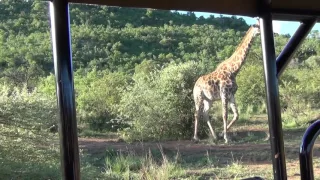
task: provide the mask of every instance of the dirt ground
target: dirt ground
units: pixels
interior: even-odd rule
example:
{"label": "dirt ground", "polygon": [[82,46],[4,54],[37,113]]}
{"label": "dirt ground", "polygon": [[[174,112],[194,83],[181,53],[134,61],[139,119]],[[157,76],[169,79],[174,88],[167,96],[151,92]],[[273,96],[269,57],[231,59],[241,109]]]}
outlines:
{"label": "dirt ground", "polygon": [[[250,132],[242,132],[233,133],[233,138],[236,142],[228,144],[223,144],[223,140],[217,145],[205,141],[197,143],[193,142],[190,140],[170,141],[160,142],[141,142],[127,143],[120,141],[116,138],[102,139],[104,138],[79,138],[79,147],[89,154],[99,154],[104,153],[108,149],[125,152],[134,152],[138,155],[143,155],[148,149],[158,149],[162,147],[164,153],[167,154],[179,152],[182,157],[196,157],[208,154],[215,157],[219,164],[224,165],[236,160],[240,161],[251,169],[251,168],[257,171],[267,169],[267,168],[272,169],[271,153],[269,141],[258,140],[258,141],[251,140],[239,142],[238,139],[244,139],[249,136],[253,136],[257,133],[261,133],[256,137],[264,138],[262,134],[266,131],[260,131],[260,132],[253,130]],[[286,160],[288,179],[300,179],[299,150],[300,141],[303,133],[303,131],[296,131],[294,132],[284,132]],[[319,159],[320,155],[320,143],[316,142],[314,149],[314,159]],[[314,164],[314,170],[315,174],[320,174],[320,168],[319,164]]]}

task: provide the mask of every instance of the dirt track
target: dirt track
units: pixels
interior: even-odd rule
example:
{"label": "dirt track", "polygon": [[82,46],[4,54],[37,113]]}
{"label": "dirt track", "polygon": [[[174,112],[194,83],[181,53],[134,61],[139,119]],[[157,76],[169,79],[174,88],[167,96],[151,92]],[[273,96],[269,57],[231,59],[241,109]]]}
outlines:
{"label": "dirt track", "polygon": [[[79,138],[79,144],[80,148],[90,155],[104,154],[108,149],[112,149],[116,151],[127,152],[133,152],[137,155],[144,155],[150,149],[157,150],[161,147],[165,154],[176,154],[178,151],[181,157],[190,157],[195,158],[202,157],[206,155],[209,155],[215,158],[222,167],[237,160],[251,168],[261,171],[272,167],[271,156],[271,151],[269,141],[261,141],[264,137],[259,136],[261,139],[257,141],[240,142],[236,142],[229,144],[225,144],[221,141],[218,145],[211,144],[205,141],[201,141],[200,143],[195,143],[190,140],[156,142],[143,142],[127,143],[113,139],[91,138]],[[299,170],[299,150],[300,140],[303,132],[284,133],[285,139],[285,153],[288,175],[288,179],[300,179]],[[320,143],[316,142],[313,153],[314,159],[319,159],[320,155]],[[320,166],[315,163],[314,168],[314,174],[320,174]],[[237,134],[234,136],[240,139],[248,135],[247,133],[243,134]]]}
{"label": "dirt track", "polygon": [[[156,142],[145,142],[141,143],[137,142],[128,144],[124,142],[119,142],[115,139],[84,138],[79,138],[79,144],[80,148],[86,151],[91,154],[97,154],[105,152],[108,149],[113,149],[117,151],[127,152],[130,151],[137,153],[137,154],[142,153],[149,149],[159,149],[160,146],[166,152],[172,153],[179,152],[182,156],[202,155],[208,152],[223,159],[224,157],[228,159],[231,158],[231,152],[236,158],[240,158],[244,162],[250,163],[254,162],[256,163],[260,161],[263,163],[270,160],[268,156],[270,156],[270,145],[268,142],[261,144],[253,144],[249,143],[241,144],[232,144],[228,145],[222,144],[217,145],[201,143],[195,143],[189,140],[174,141]],[[292,158],[297,159],[299,151],[299,145],[285,145],[286,155],[287,158]],[[320,143],[315,144],[314,156],[320,156]],[[263,157],[259,157],[260,154]]]}

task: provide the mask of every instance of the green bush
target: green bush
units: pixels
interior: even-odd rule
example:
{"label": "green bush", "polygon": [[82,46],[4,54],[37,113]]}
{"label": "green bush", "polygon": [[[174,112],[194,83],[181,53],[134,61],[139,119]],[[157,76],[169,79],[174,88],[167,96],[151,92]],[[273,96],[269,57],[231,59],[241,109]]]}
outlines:
{"label": "green bush", "polygon": [[262,113],[266,112],[265,101],[265,88],[263,72],[263,67],[258,65],[245,64],[242,68],[237,77],[238,90],[236,93],[236,101],[238,105],[241,114],[242,113]]}
{"label": "green bush", "polygon": [[39,130],[47,127],[54,123],[57,123],[57,110],[56,99],[52,97],[43,94],[37,91],[37,88],[30,93],[25,85],[24,88],[10,88],[5,85],[0,85],[0,123],[8,125],[13,125],[17,127],[21,127],[31,129],[35,129]]}
{"label": "green bush", "polygon": [[313,68],[319,68],[320,66],[320,56],[313,56],[309,57],[306,61],[305,59],[305,63],[308,67]]}
{"label": "green bush", "polygon": [[0,159],[2,163],[0,163],[0,175],[2,179],[56,179],[60,176],[59,169],[59,149],[49,145],[56,139],[56,136],[48,132],[48,128],[52,123],[56,123],[57,119],[57,112],[55,99],[37,92],[36,90],[29,92],[26,87],[22,88],[9,88],[5,85],[0,85]]}
{"label": "green bush", "polygon": [[119,103],[122,96],[122,92],[126,87],[129,81],[129,77],[123,73],[119,72],[114,73],[102,72],[98,72],[94,70],[82,75],[79,73],[75,75],[75,88],[76,94],[77,114],[80,124],[88,124],[91,129],[96,130],[101,130],[114,131],[123,126],[123,123],[120,118],[117,117]]}
{"label": "green bush", "polygon": [[285,71],[281,79],[281,84],[279,89],[280,93],[280,97],[281,103],[285,108],[284,114],[283,115],[283,119],[286,124],[290,124],[290,126],[299,126],[307,121],[311,120],[314,115],[313,111],[318,109],[319,107],[320,93],[319,95],[320,89],[319,85],[320,81],[317,75],[320,73],[320,68],[306,69],[301,69],[293,68]]}
{"label": "green bush", "polygon": [[131,126],[123,132],[124,137],[130,140],[165,139],[190,138],[193,132],[194,110],[194,103],[192,95],[192,89],[197,78],[203,73],[202,68],[198,63],[192,62],[188,62],[183,64],[178,64],[172,63],[162,70],[158,71],[154,71],[144,76],[140,74],[135,74],[133,78],[135,83],[125,92],[121,101],[121,112],[123,117],[125,117]]}
{"label": "green bush", "polygon": [[[80,127],[86,126],[88,125],[90,129],[94,130],[105,131],[115,131],[118,129],[123,127],[123,123],[120,118],[117,117],[119,103],[122,96],[122,92],[126,87],[130,80],[129,76],[121,72],[112,73],[105,71],[98,71],[94,70],[87,72],[81,69],[74,73],[74,79],[75,97],[77,109],[77,115],[78,123]],[[50,75],[39,82],[38,87],[39,91],[50,96],[55,97],[55,79],[54,75]]]}
{"label": "green bush", "polygon": [[[27,90],[26,85],[22,88],[10,88],[6,85],[2,84],[0,87],[0,160],[0,175],[1,179],[19,179],[23,180],[36,179],[61,179],[60,158],[60,151],[58,135],[53,133],[50,133],[48,128],[53,123],[57,123],[57,108],[56,97],[40,92],[36,89],[31,92]],[[87,155],[80,152],[82,178],[90,180],[98,178],[102,175],[101,170],[89,163],[89,159]]]}

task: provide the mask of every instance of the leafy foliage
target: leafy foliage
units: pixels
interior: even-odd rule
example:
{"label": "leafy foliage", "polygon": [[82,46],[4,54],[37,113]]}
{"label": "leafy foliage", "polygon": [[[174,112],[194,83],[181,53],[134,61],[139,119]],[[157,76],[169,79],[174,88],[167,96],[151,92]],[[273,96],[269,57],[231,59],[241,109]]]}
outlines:
{"label": "leafy foliage", "polygon": [[[0,158],[3,163],[0,164],[1,168],[1,177],[5,179],[23,179],[24,177],[35,178],[41,177],[54,178],[58,178],[59,174],[58,164],[57,164],[59,156],[57,149],[46,149],[40,148],[40,145],[48,144],[51,140],[55,139],[53,135],[48,133],[47,129],[51,123],[55,122],[56,118],[56,105],[54,99],[40,94],[36,92],[29,93],[25,88],[21,90],[16,88],[15,89],[11,89],[4,85],[0,85],[0,115],[1,133],[0,137],[1,145]],[[40,154],[48,158],[38,157],[36,156]]]}
{"label": "leafy foliage", "polygon": [[[161,139],[190,137],[193,124],[193,100],[191,94],[195,79],[201,75],[214,70],[217,64],[230,56],[248,28],[249,27],[242,18],[230,17],[196,17],[194,13],[181,14],[175,11],[164,11],[149,9],[121,8],[116,7],[70,4],[73,59],[73,66],[75,70],[75,88],[79,125],[83,128],[88,128],[101,131],[121,131],[130,139]],[[0,28],[0,82],[10,89],[9,94],[4,95],[4,99],[11,97],[19,89],[28,94],[36,93],[47,98],[54,99],[55,92],[49,23],[48,10],[48,3],[36,0],[31,1],[19,0],[3,0],[0,4],[1,15]],[[288,70],[280,79],[281,103],[287,107],[287,112],[294,107],[300,107],[299,112],[305,111],[303,104],[309,104],[311,108],[319,108],[318,81],[313,73],[318,73],[319,66],[320,40],[318,31],[313,31],[293,57]],[[236,97],[242,113],[261,113],[266,111],[262,67],[260,41],[259,36],[254,43],[248,56],[247,61],[237,78],[239,87]],[[51,117],[55,117],[49,109],[54,107],[50,100],[46,106],[36,101],[25,109],[26,117],[37,116],[38,108],[46,108]],[[275,34],[276,54],[280,53],[290,36]],[[7,99],[10,103],[2,113],[9,121],[12,113],[17,105],[14,99]],[[40,117],[29,122],[35,126],[40,119],[52,120],[52,118]],[[18,126],[23,118],[18,118]]]}
{"label": "leafy foliage", "polygon": [[[19,88],[10,89],[7,85],[1,85],[0,97],[0,109],[1,107],[0,116],[0,121],[2,124],[19,127],[25,128],[29,130],[35,129],[36,130],[45,129],[51,124],[56,122],[57,116],[56,118],[57,111],[55,101],[57,101],[53,98],[39,93],[36,90],[30,93],[26,87],[21,89]],[[38,113],[40,112],[47,112],[45,113]]]}
{"label": "leafy foliage", "polygon": [[254,65],[244,65],[244,66],[237,77],[237,84],[239,84],[239,86],[238,90],[236,94],[237,102],[241,113],[261,113],[266,111],[264,104],[265,104],[265,88],[263,76],[263,69],[261,65],[260,66]]}
{"label": "leafy foliage", "polygon": [[[153,60],[163,65],[172,61],[181,62],[192,60],[201,60],[214,65],[217,55],[221,51],[219,58],[224,56],[225,42],[231,48],[236,45],[242,32],[249,27],[243,19],[234,17],[230,18],[222,17],[196,18],[194,13],[182,14],[177,12],[141,9],[72,4],[70,8],[71,20],[73,60],[75,69],[102,70],[133,72],[136,64],[140,64],[144,60]],[[2,13],[0,27],[0,66],[1,70],[0,77],[4,81],[16,84],[27,83],[30,88],[35,87],[37,80],[41,77],[46,76],[53,72],[52,56],[48,12],[48,3],[40,1],[10,0],[0,2],[0,8]],[[208,58],[213,59],[208,62]]]}
{"label": "leafy foliage", "polygon": [[[0,174],[3,179],[61,179],[59,141],[57,134],[50,133],[49,127],[54,123],[57,123],[57,114],[56,99],[52,96],[47,95],[36,90],[29,93],[25,85],[24,88],[16,88],[12,89],[5,85],[0,85],[0,159],[2,163],[0,163]],[[92,179],[99,178],[101,175],[96,167],[92,167],[87,158],[87,156],[82,153],[80,153],[81,163],[82,179]]]}
{"label": "leafy foliage", "polygon": [[307,121],[309,121],[314,118],[314,114],[312,113],[312,109],[317,109],[319,106],[320,90],[318,84],[320,83],[319,78],[315,75],[320,72],[320,68],[318,67],[311,69],[290,69],[285,72],[284,76],[291,78],[283,79],[280,87],[281,101],[283,106],[286,107],[286,113],[284,117],[284,120],[289,123],[294,123],[294,126],[299,126]]}
{"label": "leafy foliage", "polygon": [[[190,138],[193,132],[194,106],[192,91],[195,80],[201,75],[213,71],[217,64],[230,56],[249,27],[242,18],[230,17],[196,17],[194,13],[181,14],[175,11],[167,11],[74,4],[70,4],[72,48],[78,124],[80,129],[84,129],[93,134],[103,133],[112,131],[121,133],[126,140],[161,140]],[[55,83],[48,11],[48,2],[33,0],[1,0],[0,6],[0,150],[0,174],[3,179],[60,179],[58,136],[47,131],[50,126],[57,123],[57,111],[55,95]],[[317,75],[320,71],[320,40],[319,31],[312,31],[295,55],[291,63],[279,80],[284,127],[299,127],[311,119],[313,111],[319,109],[319,79]],[[101,170],[91,164],[90,158],[81,153],[82,179],[113,178],[131,178],[133,174],[144,179],[151,179],[155,177],[180,177],[181,171],[176,164],[164,160],[160,165],[149,158],[141,161],[129,156],[111,157],[105,161],[106,173],[102,174]],[[266,112],[262,62],[261,42],[259,36],[254,43],[248,56],[247,61],[237,77],[238,89],[236,96],[241,111],[240,116],[247,114],[262,113]],[[290,36],[275,34],[276,54],[280,53]],[[230,174],[237,174],[243,167],[235,164],[228,167],[238,171]],[[207,128],[200,127],[200,135],[205,137]],[[219,116],[219,111],[213,111],[212,115]]]}
{"label": "leafy foliage", "polygon": [[105,130],[112,131],[116,130],[121,127],[122,121],[117,116],[118,111],[117,107],[118,107],[121,99],[123,91],[126,87],[128,85],[129,77],[123,73],[120,72],[110,73],[91,71],[84,76],[77,72],[75,84],[77,106],[79,122],[89,124],[92,129],[99,130]]}
{"label": "leafy foliage", "polygon": [[169,139],[173,137],[180,138],[191,137],[191,130],[193,118],[193,110],[192,89],[195,81],[202,71],[201,66],[194,62],[189,62],[187,63],[179,64],[173,63],[162,70],[158,71],[152,71],[148,77],[137,74],[133,77],[134,83],[124,95],[121,101],[121,112],[129,120],[131,127],[128,131],[125,132],[125,138],[132,139]]}

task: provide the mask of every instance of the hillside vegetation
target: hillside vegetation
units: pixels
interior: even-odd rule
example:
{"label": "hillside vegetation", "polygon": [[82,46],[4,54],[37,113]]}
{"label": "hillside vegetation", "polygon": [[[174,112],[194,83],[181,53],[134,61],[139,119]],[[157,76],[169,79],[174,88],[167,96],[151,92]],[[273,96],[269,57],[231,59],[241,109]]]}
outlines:
{"label": "hillside vegetation", "polygon": [[[229,57],[249,27],[242,18],[232,17],[196,17],[194,13],[180,14],[178,12],[147,9],[138,9],[88,5],[70,4],[73,61],[75,73],[75,82],[78,118],[80,126],[94,130],[116,130],[126,128],[126,132],[139,129],[141,135],[151,134],[143,130],[151,130],[154,138],[162,138],[166,137],[183,138],[190,137],[193,115],[193,101],[191,93],[194,82],[200,75],[212,71],[218,63]],[[55,96],[55,91],[53,73],[53,62],[48,11],[48,4],[40,1],[18,1],[6,0],[1,2],[0,7],[2,13],[0,27],[0,83],[8,89],[25,87],[31,92],[37,91],[45,96]],[[305,107],[316,108],[318,99],[318,79],[315,75],[319,70],[319,32],[314,31],[309,36],[295,55],[293,61],[280,80],[281,102],[287,109],[299,114]],[[241,114],[265,112],[265,101],[260,40],[257,36],[248,58],[237,79],[240,87],[237,96],[238,102],[241,109]],[[281,35],[275,34],[276,50],[278,54],[288,40],[290,35]],[[178,129],[171,128],[174,123]],[[157,133],[153,132],[152,127],[156,129]],[[56,123],[56,118],[50,120]],[[303,102],[304,105],[295,104]]]}
{"label": "hillside vegetation", "polygon": [[[78,124],[80,135],[87,136],[104,132],[116,132],[126,141],[145,140],[157,140],[188,139],[192,138],[194,103],[191,95],[195,80],[201,75],[213,71],[217,65],[231,55],[249,27],[242,18],[217,16],[203,17],[196,17],[194,13],[181,14],[174,11],[167,11],[87,5],[70,4],[72,48]],[[32,152],[34,148],[38,149],[47,140],[56,140],[57,136],[48,132],[49,127],[57,123],[57,109],[56,104],[53,59],[52,55],[48,3],[34,0],[1,0],[0,5],[0,118],[1,130],[0,159],[10,160],[10,167],[21,168],[28,173],[19,162],[26,162],[33,167],[39,162],[47,165],[48,176],[55,177],[59,161],[43,158],[43,151],[39,150],[27,156],[11,158],[24,150]],[[320,71],[320,33],[313,30],[295,55],[291,63],[280,79],[280,89],[284,128],[302,127],[314,115],[319,107],[320,93],[320,80],[317,75]],[[266,113],[265,92],[263,77],[262,57],[260,37],[257,37],[248,56],[247,61],[237,77],[239,88],[236,96],[240,110],[240,118],[244,121],[252,115]],[[291,36],[275,34],[276,52],[280,52]],[[216,128],[220,130],[221,118],[220,104],[218,102],[211,113]],[[11,142],[26,143],[20,151]],[[1,166],[0,174],[2,178],[10,169]],[[201,137],[207,137],[207,128],[201,128]],[[50,153],[57,154],[58,148],[53,146]],[[20,179],[24,175],[20,173],[16,178]],[[84,168],[91,169],[88,164]]]}

